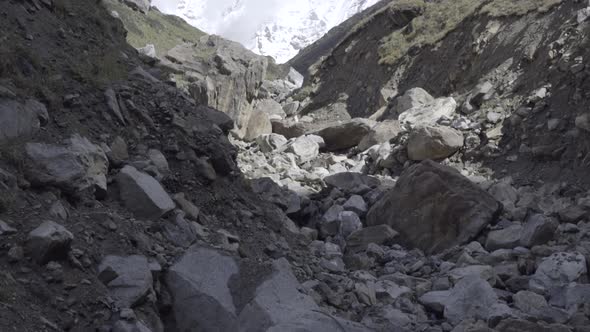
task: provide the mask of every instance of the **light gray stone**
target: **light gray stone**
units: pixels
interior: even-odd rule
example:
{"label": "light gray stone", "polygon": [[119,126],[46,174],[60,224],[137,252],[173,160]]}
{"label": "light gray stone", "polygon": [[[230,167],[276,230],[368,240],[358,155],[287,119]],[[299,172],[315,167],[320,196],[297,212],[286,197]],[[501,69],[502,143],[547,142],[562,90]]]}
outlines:
{"label": "light gray stone", "polygon": [[237,312],[230,287],[230,279],[239,272],[238,263],[232,258],[214,250],[193,246],[185,253],[179,261],[172,266],[166,275],[165,280],[173,299],[172,308],[178,330],[190,332],[202,331],[238,331],[240,326],[237,317]]}
{"label": "light gray stone", "polygon": [[152,177],[144,173],[140,172],[132,166],[125,166],[120,172],[116,179],[119,187],[121,198],[127,208],[140,218],[153,219],[159,219],[161,216],[175,208],[175,204],[158,181]]}
{"label": "light gray stone", "polygon": [[153,282],[152,275],[148,261],[146,257],[137,255],[124,257],[118,256],[106,256],[100,264],[98,268],[98,277],[107,287],[111,296],[115,301],[119,308],[131,308],[142,303],[146,297],[152,290],[152,284]]}
{"label": "light gray stone", "polygon": [[53,185],[69,193],[75,193],[93,187],[101,192],[106,192],[107,185],[106,176],[109,164],[107,156],[99,146],[92,144],[89,140],[74,134],[70,139],[66,140],[63,146],[40,143],[27,143],[25,147],[26,158],[25,162],[26,166],[25,172],[28,180],[34,185],[39,186]]}
{"label": "light gray stone", "polygon": [[421,161],[427,159],[443,159],[449,157],[463,147],[464,141],[463,135],[459,131],[446,127],[432,127],[420,127],[413,131],[410,135],[407,143],[408,155],[411,160]]}
{"label": "light gray stone", "polygon": [[319,155],[319,144],[313,139],[307,136],[301,136],[288,143],[285,151],[292,153],[297,156],[299,163],[305,163],[314,159]]}
{"label": "light gray stone", "polygon": [[288,140],[284,136],[277,134],[266,134],[260,136],[255,140],[260,149],[264,153],[269,153],[278,149],[282,147],[287,144]]}
{"label": "light gray stone", "polygon": [[399,122],[403,124],[408,124],[414,127],[421,126],[433,126],[443,117],[447,117],[451,118],[455,112],[457,105],[456,101],[452,98],[440,98],[428,104],[416,106],[401,113],[398,118]]}
{"label": "light gray stone", "polygon": [[552,289],[564,286],[579,279],[583,275],[587,273],[586,259],[581,253],[574,253],[558,252],[542,260],[535,273],[532,277],[529,283],[529,287],[532,291],[543,294],[549,293]]}

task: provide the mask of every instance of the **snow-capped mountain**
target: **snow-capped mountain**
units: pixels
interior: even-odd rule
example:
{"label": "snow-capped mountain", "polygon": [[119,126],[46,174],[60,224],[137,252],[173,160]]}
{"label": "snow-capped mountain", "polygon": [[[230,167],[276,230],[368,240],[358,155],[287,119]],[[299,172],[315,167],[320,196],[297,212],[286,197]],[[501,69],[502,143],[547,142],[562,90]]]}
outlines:
{"label": "snow-capped mountain", "polygon": [[274,0],[176,0],[177,4],[174,9],[170,0],[155,0],[154,5],[166,12],[183,18],[192,25],[208,33],[215,34],[240,42],[253,51],[259,54],[271,56],[276,59],[278,63],[284,63],[297,54],[299,50],[319,39],[333,27],[339,24],[353,15],[371,6],[381,0],[298,0],[294,1]]}

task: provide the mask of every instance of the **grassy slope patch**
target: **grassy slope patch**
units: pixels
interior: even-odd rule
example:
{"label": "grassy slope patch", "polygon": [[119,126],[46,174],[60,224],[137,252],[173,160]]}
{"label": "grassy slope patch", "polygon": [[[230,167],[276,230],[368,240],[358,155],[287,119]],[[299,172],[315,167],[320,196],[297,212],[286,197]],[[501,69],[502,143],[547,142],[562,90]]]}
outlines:
{"label": "grassy slope patch", "polygon": [[392,1],[390,8],[394,9],[402,5],[412,4],[422,6],[425,14],[414,19],[406,28],[395,31],[383,39],[380,49],[380,63],[385,64],[393,64],[407,54],[410,49],[435,44],[444,38],[448,33],[452,31],[466,18],[476,13],[479,8],[481,13],[494,17],[511,16],[521,16],[533,11],[546,12],[554,6],[562,2],[561,0],[443,0],[436,2],[427,2],[423,0],[403,0],[399,1]]}
{"label": "grassy slope patch", "polygon": [[128,31],[127,39],[130,44],[137,48],[146,46],[148,44],[155,44],[156,51],[159,56],[166,54],[171,49],[177,45],[184,42],[197,42],[205,33],[187,23],[177,16],[164,14],[156,10],[150,10],[147,15],[134,10],[116,0],[106,0],[105,3],[110,10],[116,11]]}

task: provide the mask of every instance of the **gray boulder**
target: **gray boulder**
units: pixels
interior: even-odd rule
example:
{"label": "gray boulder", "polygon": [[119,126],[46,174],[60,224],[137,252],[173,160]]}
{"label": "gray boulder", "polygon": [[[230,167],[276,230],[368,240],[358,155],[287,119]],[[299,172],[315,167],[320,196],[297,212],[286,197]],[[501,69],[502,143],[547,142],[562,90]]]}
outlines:
{"label": "gray boulder", "polygon": [[339,173],[325,177],[324,182],[331,188],[336,188],[344,192],[351,193],[358,193],[363,191],[367,191],[380,185],[380,182],[377,178],[360,173],[347,172]]}
{"label": "gray boulder", "polygon": [[556,232],[558,227],[558,223],[555,219],[539,214],[534,214],[529,217],[524,225],[520,238],[520,245],[531,248],[536,245],[541,245],[545,244],[554,238]]}
{"label": "gray boulder", "polygon": [[74,134],[70,139],[66,140],[63,146],[40,143],[27,143],[25,147],[25,172],[28,179],[33,185],[40,186],[53,185],[67,192],[73,193],[93,187],[101,192],[106,192],[107,185],[106,176],[108,169],[108,159],[104,151],[98,146],[93,144],[87,139]]}
{"label": "gray boulder", "polygon": [[367,213],[368,209],[367,204],[363,198],[362,196],[357,195],[353,195],[347,200],[343,206],[344,209],[348,211],[352,211],[359,215],[359,216],[363,216]]}
{"label": "gray boulder", "polygon": [[157,57],[157,53],[154,44],[146,44],[146,46],[137,49],[139,53],[144,55],[148,57],[155,58]]}
{"label": "gray boulder", "polygon": [[312,138],[308,136],[301,136],[288,143],[285,150],[287,152],[293,153],[298,159],[299,163],[304,163],[315,159],[319,154],[320,145]]}
{"label": "gray boulder", "polygon": [[278,149],[282,147],[287,144],[288,140],[284,136],[277,134],[264,134],[257,137],[256,142],[260,149],[264,153],[269,153]]}
{"label": "gray boulder", "polygon": [[395,115],[401,114],[413,108],[422,106],[427,105],[433,103],[435,99],[425,90],[421,88],[417,87],[408,90],[402,95],[396,98],[393,104],[393,108],[392,110]]}
{"label": "gray boulder", "polygon": [[586,259],[581,253],[572,253],[558,252],[544,259],[539,265],[529,283],[529,287],[532,291],[543,294],[546,294],[557,288],[565,286],[572,282],[576,281],[581,277],[587,273]]}
{"label": "gray boulder", "polygon": [[312,298],[299,292],[301,286],[293,274],[289,264],[285,259],[277,260],[270,265],[259,266],[252,262],[247,265],[239,263],[236,258],[230,257],[214,250],[194,246],[190,248],[180,260],[171,267],[165,278],[166,283],[173,299],[172,309],[176,324],[175,329],[188,332],[209,331],[367,331],[363,327],[355,323],[337,318],[321,311]]}
{"label": "gray boulder", "polygon": [[270,202],[276,205],[288,214],[295,213],[301,210],[301,199],[296,193],[287,189],[281,187],[270,178],[258,178],[250,181],[250,185],[254,193],[261,195],[262,199],[268,202]]}
{"label": "gray boulder", "polygon": [[267,114],[269,117],[272,116],[278,116],[281,118],[285,118],[286,114],[281,105],[276,101],[272,99],[262,99],[264,100],[260,100],[256,101],[254,110],[256,111],[260,111]]}
{"label": "gray boulder", "polygon": [[254,110],[251,114],[246,128],[246,132],[243,138],[247,141],[252,141],[259,137],[259,136],[272,133],[272,125],[268,114],[260,110]]}
{"label": "gray boulder", "polygon": [[45,106],[37,101],[32,99],[27,100],[23,103],[13,100],[7,99],[0,99],[0,143],[4,143],[11,139],[23,137],[30,137],[38,131],[42,125],[46,124],[49,118],[47,110]]}
{"label": "gray boulder", "polygon": [[323,138],[326,144],[325,149],[328,151],[336,151],[348,149],[357,146],[370,131],[375,124],[373,121],[365,119],[353,119],[346,122],[330,126],[327,127],[315,133],[313,133]]}
{"label": "gray boulder", "polygon": [[395,187],[383,196],[369,211],[366,222],[370,226],[385,224],[389,225],[400,233],[400,239],[406,245],[419,248],[428,253],[434,253],[458,245],[466,243],[477,236],[489,224],[495,221],[501,210],[501,205],[495,199],[452,168],[428,160],[411,167],[404,171],[397,182]]}
{"label": "gray boulder", "polygon": [[451,324],[455,325],[466,319],[472,318],[486,320],[497,318],[502,318],[511,314],[510,308],[505,304],[499,301],[497,296],[490,284],[477,276],[471,276],[461,279],[449,293],[448,298],[444,300],[444,316]]}
{"label": "gray boulder", "polygon": [[340,221],[340,229],[339,234],[344,238],[348,237],[352,233],[361,229],[362,229],[362,223],[359,217],[355,212],[349,211],[342,211],[338,217]]}
{"label": "gray boulder", "polygon": [[304,135],[309,129],[310,125],[306,123],[302,122],[295,122],[291,120],[284,120],[275,119],[271,120],[272,128],[273,133],[279,134],[289,139],[298,137]]}
{"label": "gray boulder", "polygon": [[427,126],[423,127],[419,127],[410,134],[407,143],[408,156],[412,160],[420,161],[428,159],[443,159],[449,157],[463,147],[464,141],[463,135],[460,132],[448,127],[434,127]]}
{"label": "gray boulder", "polygon": [[180,260],[172,266],[166,275],[165,280],[173,299],[172,307],[177,329],[181,331],[239,331],[239,324],[237,318],[237,311],[230,288],[230,279],[239,272],[238,265],[234,259],[214,250],[194,246],[189,249]]}
{"label": "gray boulder", "polygon": [[354,253],[366,250],[371,243],[379,245],[384,245],[391,244],[398,237],[398,233],[390,227],[386,225],[379,225],[377,226],[367,227],[354,232],[346,238],[347,248],[346,246],[347,251]]}
{"label": "gray boulder", "polygon": [[27,240],[27,247],[35,261],[40,264],[44,264],[52,260],[65,259],[70,249],[71,243],[74,238],[73,234],[64,227],[52,221],[46,221],[29,233]]}
{"label": "gray boulder", "polygon": [[149,263],[146,257],[137,255],[124,257],[116,256],[106,256],[100,264],[98,268],[98,278],[102,283],[106,285],[112,298],[114,299],[119,308],[130,308],[140,304],[152,290],[152,285],[153,281]]}
{"label": "gray boulder", "polygon": [[368,134],[364,136],[360,143],[358,145],[359,150],[364,151],[375,145],[387,142],[396,137],[402,132],[402,128],[397,120],[387,120],[378,123],[371,128]]}
{"label": "gray boulder", "polygon": [[399,115],[398,119],[400,123],[409,125],[413,127],[422,126],[433,126],[443,117],[452,117],[455,112],[457,105],[456,101],[452,98],[440,98],[428,104],[416,106],[405,111]]}
{"label": "gray boulder", "polygon": [[512,249],[519,246],[520,242],[522,229],[523,229],[521,225],[516,224],[503,229],[498,230],[494,230],[489,233],[485,244],[486,250],[491,252],[500,249]]}
{"label": "gray boulder", "polygon": [[117,183],[119,187],[121,198],[127,208],[140,218],[151,219],[159,219],[161,216],[175,208],[175,204],[158,181],[152,177],[144,173],[140,172],[132,166],[125,166],[120,172],[116,178]]}

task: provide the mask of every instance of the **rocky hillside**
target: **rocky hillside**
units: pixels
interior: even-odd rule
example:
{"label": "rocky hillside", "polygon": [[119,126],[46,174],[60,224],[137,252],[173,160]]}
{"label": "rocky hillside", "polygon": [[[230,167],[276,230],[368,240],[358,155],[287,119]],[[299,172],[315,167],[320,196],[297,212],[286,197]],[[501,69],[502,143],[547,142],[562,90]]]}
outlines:
{"label": "rocky hillside", "polygon": [[0,331],[139,331],[143,332],[252,331],[535,331],[585,332],[590,324],[588,264],[590,260],[590,195],[587,178],[590,67],[587,63],[590,26],[590,4],[586,1],[449,1],[399,0],[376,7],[344,34],[320,44],[317,54],[330,53],[311,68],[306,86],[297,71],[278,67],[238,44],[193,30],[181,20],[152,10],[149,1],[29,0],[5,2],[0,12],[0,204]]}

